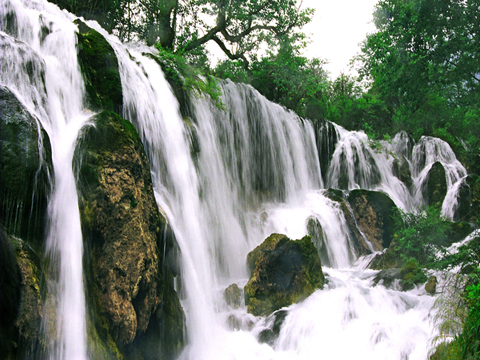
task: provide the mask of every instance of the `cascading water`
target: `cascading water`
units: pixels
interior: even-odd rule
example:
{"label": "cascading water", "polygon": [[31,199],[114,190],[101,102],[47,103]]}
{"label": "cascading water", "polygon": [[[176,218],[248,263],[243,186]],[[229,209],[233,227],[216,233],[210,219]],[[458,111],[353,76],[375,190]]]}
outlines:
{"label": "cascading water", "polygon": [[[356,259],[345,217],[339,205],[325,196],[320,163],[314,129],[311,123],[268,101],[249,86],[221,82],[224,111],[205,98],[191,99],[193,119],[182,119],[177,102],[158,64],[142,53],[155,51],[139,45],[125,45],[92,22],[87,22],[110,42],[118,57],[124,100],[124,116],[137,127],[150,161],[156,199],[168,218],[181,250],[182,303],[187,317],[188,346],[180,356],[184,359],[309,359],[320,357],[343,359],[354,357],[380,359],[426,359],[433,326],[428,322],[428,311],[435,300],[419,288],[408,293],[373,286],[374,271],[364,270],[366,261]],[[71,168],[73,147],[79,130],[89,117],[82,113],[83,84],[76,57],[74,17],[43,1],[5,0],[1,6],[1,18],[15,13],[15,26],[1,28],[2,66],[1,83],[9,87],[40,120],[50,136],[54,154],[55,191],[50,202],[51,226],[47,245],[57,275],[57,334],[50,357],[57,359],[88,358],[82,273],[82,244],[75,183]],[[307,223],[311,219],[319,222],[327,249],[328,285],[303,302],[289,307],[277,340],[270,346],[258,342],[259,333],[272,324],[273,318],[255,318],[242,309],[230,309],[223,297],[223,290],[232,283],[244,286],[249,276],[245,262],[247,254],[274,231],[296,239],[308,234]],[[420,189],[429,167],[439,160],[446,169],[450,194],[466,172],[442,142],[426,137],[414,146],[403,133],[373,150],[364,133],[347,131],[335,125],[337,143],[328,168],[325,187],[373,189],[386,192],[402,210],[417,211],[424,205]],[[414,189],[410,189],[392,173],[395,156],[406,158],[413,178]]]}
{"label": "cascading water", "polygon": [[75,180],[72,170],[73,151],[78,132],[88,117],[82,113],[84,86],[77,60],[76,45],[76,26],[72,23],[73,17],[61,11],[55,6],[42,1],[31,1],[7,0],[2,2],[0,10],[1,25],[0,39],[2,49],[0,82],[12,90],[26,106],[40,121],[51,139],[53,164],[55,174],[53,195],[49,202],[49,227],[46,247],[51,259],[51,271],[55,274],[56,280],[52,287],[53,302],[58,305],[53,319],[46,313],[46,323],[56,323],[55,329],[46,329],[56,334],[56,338],[47,338],[51,346],[49,357],[57,359],[87,359],[86,323],[82,265],[83,248]]}

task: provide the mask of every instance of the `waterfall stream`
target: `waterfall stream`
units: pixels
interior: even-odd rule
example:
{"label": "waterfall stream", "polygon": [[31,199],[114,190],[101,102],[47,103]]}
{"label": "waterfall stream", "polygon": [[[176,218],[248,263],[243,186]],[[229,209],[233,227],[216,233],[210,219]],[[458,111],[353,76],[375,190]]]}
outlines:
{"label": "waterfall stream", "polygon": [[[421,189],[430,168],[438,160],[445,169],[448,189],[443,206],[443,214],[453,218],[458,188],[466,173],[448,145],[439,139],[424,137],[416,145],[403,133],[374,147],[363,132],[349,132],[335,124],[338,140],[326,174],[321,173],[314,128],[310,122],[267,100],[250,86],[221,81],[222,100],[226,109],[220,109],[207,98],[191,98],[192,118],[182,119],[177,101],[158,64],[145,54],[155,50],[140,45],[124,44],[92,22],[86,22],[102,34],[112,46],[118,58],[124,99],[123,117],[131,121],[139,132],[150,162],[155,196],[158,204],[168,218],[180,248],[182,304],[187,318],[188,344],[180,359],[310,359],[322,357],[330,359],[426,359],[434,331],[428,315],[435,299],[419,287],[405,293],[373,285],[374,271],[365,269],[369,259],[356,258],[345,217],[339,205],[325,196],[325,188],[378,190],[388,194],[400,209],[419,212],[426,206]],[[84,86],[77,59],[75,17],[42,0],[4,0],[0,6],[0,19],[12,13],[16,17],[15,27],[0,27],[1,68],[0,82],[11,90],[39,120],[49,135],[52,145],[55,178],[54,192],[49,203],[50,225],[47,246],[53,273],[59,274],[52,286],[56,307],[56,337],[46,339],[52,344],[49,357],[53,359],[89,359],[82,268],[83,247],[72,159],[75,142],[81,128],[91,115],[84,107]],[[249,276],[246,265],[246,255],[272,233],[283,233],[295,240],[307,235],[307,222],[311,217],[321,224],[327,248],[328,285],[300,303],[289,306],[277,340],[271,346],[258,342],[258,335],[273,323],[274,318],[257,318],[247,313],[246,308],[230,309],[223,297],[223,290],[232,283],[245,286]],[[412,189],[393,174],[392,164],[396,157],[404,157],[413,179]]]}

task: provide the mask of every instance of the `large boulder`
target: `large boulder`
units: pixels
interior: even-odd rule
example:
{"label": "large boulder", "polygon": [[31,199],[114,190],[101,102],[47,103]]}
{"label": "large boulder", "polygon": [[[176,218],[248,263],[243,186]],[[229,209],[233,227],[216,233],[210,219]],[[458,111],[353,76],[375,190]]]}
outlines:
{"label": "large boulder", "polygon": [[[149,164],[138,134],[132,124],[111,112],[103,112],[92,118],[92,125],[85,128],[77,144],[74,157],[75,170],[77,174],[82,230],[89,263],[86,267],[87,279],[87,295],[91,308],[96,313],[93,317],[100,338],[104,340],[113,339],[118,346],[131,353],[138,341],[143,358],[171,358],[183,344],[184,314],[173,286],[173,270],[166,261],[175,248],[175,241],[166,219],[159,211],[154,197]],[[155,350],[148,347],[150,338],[156,338]]]}
{"label": "large boulder", "polygon": [[441,206],[444,200],[447,193],[447,186],[445,169],[441,163],[437,161],[432,166],[429,171],[427,176],[422,186],[422,193],[425,199],[428,206],[433,205]]}
{"label": "large boulder", "polygon": [[376,251],[380,251],[389,246],[393,238],[395,226],[395,218],[400,217],[400,212],[392,200],[385,194],[381,192],[365,190],[354,190],[349,193],[348,200],[354,214],[356,222],[361,231],[371,244]]}
{"label": "large boulder", "polygon": [[311,240],[310,236],[306,236],[300,240],[294,241],[284,235],[273,234],[251,253],[250,260],[255,259],[255,265],[250,278],[244,289],[245,301],[248,312],[256,316],[266,316],[281,308],[303,300],[317,290],[323,288],[325,280],[317,250]]}
{"label": "large boulder", "polygon": [[88,105],[94,110],[108,110],[122,114],[123,98],[121,79],[119,71],[118,60],[114,50],[104,37],[97,31],[89,27],[78,18],[75,22],[78,26],[79,30],[78,35],[78,58],[85,82],[86,89],[88,96]]}
{"label": "large boulder", "polygon": [[47,221],[47,199],[51,190],[52,166],[51,149],[48,136],[37,119],[33,117],[10,90],[0,85],[0,221],[8,235],[14,235],[29,242],[37,249],[43,249],[45,233],[45,225]]}

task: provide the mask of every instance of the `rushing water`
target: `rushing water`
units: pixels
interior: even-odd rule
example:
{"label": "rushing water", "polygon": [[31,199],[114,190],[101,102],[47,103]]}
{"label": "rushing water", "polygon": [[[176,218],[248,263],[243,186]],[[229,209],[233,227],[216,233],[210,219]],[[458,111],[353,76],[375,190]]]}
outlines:
{"label": "rushing water", "polygon": [[[424,137],[416,144],[402,132],[389,142],[371,144],[363,132],[349,132],[335,124],[337,142],[328,167],[320,165],[314,129],[311,123],[268,101],[248,85],[221,82],[224,111],[205,98],[191,99],[191,118],[182,119],[178,104],[158,64],[142,53],[154,51],[139,45],[125,45],[92,22],[88,22],[107,38],[117,54],[122,81],[124,116],[136,126],[149,158],[156,199],[168,218],[181,250],[182,303],[187,317],[188,346],[181,355],[181,359],[348,359],[355,357],[374,359],[426,359],[433,330],[427,315],[436,297],[427,296],[422,288],[401,292],[373,285],[374,271],[364,269],[369,259],[356,259],[344,215],[339,205],[324,195],[323,188],[335,187],[347,190],[360,188],[384,191],[404,210],[419,211],[425,206],[421,189],[432,163],[439,161],[446,170],[449,191],[443,205],[443,214],[453,217],[458,187],[466,173],[447,144],[437,139]],[[77,62],[74,17],[44,1],[3,0],[0,6],[0,17],[4,19],[11,13],[15,14],[16,27],[3,26],[0,33],[2,74],[0,81],[11,89],[45,127],[52,142],[55,177],[55,190],[49,204],[51,222],[47,247],[58,280],[53,284],[57,313],[56,338],[46,338],[52,344],[50,357],[56,359],[88,359],[82,267],[82,243],[75,182],[71,167],[73,148],[79,130],[88,119],[83,106],[83,83]],[[289,307],[278,338],[272,346],[259,343],[258,334],[273,323],[273,318],[256,318],[246,313],[246,308],[232,309],[225,302],[222,291],[233,282],[244,286],[249,276],[246,266],[246,254],[273,232],[283,233],[296,240],[307,234],[307,220],[315,218],[321,224],[327,248],[328,285],[301,303]],[[396,157],[404,157],[414,181],[411,188],[394,176],[392,168]]]}

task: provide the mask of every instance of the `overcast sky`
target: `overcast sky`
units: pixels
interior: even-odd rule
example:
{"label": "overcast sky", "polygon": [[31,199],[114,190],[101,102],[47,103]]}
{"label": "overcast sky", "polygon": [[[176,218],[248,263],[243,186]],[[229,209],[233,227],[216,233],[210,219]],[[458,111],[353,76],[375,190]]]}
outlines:
{"label": "overcast sky", "polygon": [[308,57],[318,57],[330,61],[325,67],[330,73],[330,77],[334,80],[342,71],[349,74],[349,68],[348,64],[351,58],[360,50],[359,45],[365,38],[367,33],[372,33],[375,29],[372,19],[374,7],[378,0],[303,0],[303,7],[309,7],[317,9],[313,21],[305,26],[304,30],[306,34],[310,34],[313,42],[309,44],[305,55]]}

